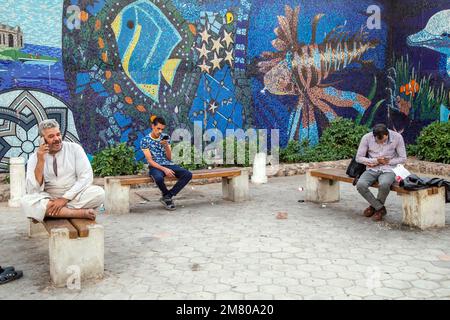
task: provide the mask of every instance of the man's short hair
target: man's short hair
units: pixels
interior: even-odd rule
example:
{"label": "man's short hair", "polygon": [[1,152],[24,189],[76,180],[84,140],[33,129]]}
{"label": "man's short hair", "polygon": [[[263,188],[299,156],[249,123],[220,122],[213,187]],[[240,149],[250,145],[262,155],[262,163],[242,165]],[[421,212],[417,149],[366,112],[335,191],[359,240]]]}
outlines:
{"label": "man's short hair", "polygon": [[159,124],[166,125],[165,119],[161,117],[155,117],[155,118],[151,120],[151,123],[156,126],[157,125]]}
{"label": "man's short hair", "polygon": [[39,123],[38,127],[39,131],[39,135],[42,137],[44,136],[43,132],[45,129],[56,128],[60,128],[59,124],[56,120],[52,119],[46,119]]}
{"label": "man's short hair", "polygon": [[387,126],[385,124],[379,123],[381,124],[376,124],[373,128],[373,135],[380,140],[386,135],[390,134],[389,133]]}

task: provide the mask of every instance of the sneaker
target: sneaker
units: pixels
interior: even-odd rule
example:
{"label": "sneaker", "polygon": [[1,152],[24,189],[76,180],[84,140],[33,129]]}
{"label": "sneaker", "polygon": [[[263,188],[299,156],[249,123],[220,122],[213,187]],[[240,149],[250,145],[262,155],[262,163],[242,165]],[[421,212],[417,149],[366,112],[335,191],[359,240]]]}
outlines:
{"label": "sneaker", "polygon": [[167,210],[171,211],[176,210],[176,208],[173,202],[172,198],[167,197],[163,197],[159,199],[161,200],[160,201],[164,206]]}

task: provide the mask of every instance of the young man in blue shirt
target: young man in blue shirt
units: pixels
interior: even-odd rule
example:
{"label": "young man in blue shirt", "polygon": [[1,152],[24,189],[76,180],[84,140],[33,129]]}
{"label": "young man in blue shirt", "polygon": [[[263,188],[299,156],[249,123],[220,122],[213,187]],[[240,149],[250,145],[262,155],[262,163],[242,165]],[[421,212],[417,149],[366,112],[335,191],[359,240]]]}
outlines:
{"label": "young man in blue shirt", "polygon": [[[166,126],[165,120],[161,117],[152,116],[151,121],[152,132],[141,140],[140,146],[149,164],[149,175],[152,177],[162,193],[162,197],[160,200],[167,210],[175,210],[176,208],[173,202],[172,198],[178,194],[189,182],[192,178],[192,173],[189,171],[174,164],[171,160],[172,156],[171,151],[169,136],[162,133]],[[176,177],[178,180],[171,190],[168,190],[164,182],[164,176],[171,177]]]}

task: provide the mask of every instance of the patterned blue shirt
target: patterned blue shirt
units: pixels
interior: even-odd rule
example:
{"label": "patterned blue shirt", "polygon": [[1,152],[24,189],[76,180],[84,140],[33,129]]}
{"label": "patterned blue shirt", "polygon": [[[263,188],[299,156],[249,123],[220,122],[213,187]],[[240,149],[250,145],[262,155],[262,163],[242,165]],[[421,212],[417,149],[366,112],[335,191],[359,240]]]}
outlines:
{"label": "patterned blue shirt", "polygon": [[[167,159],[167,156],[165,151],[165,147],[159,142],[161,142],[161,138],[162,134],[158,139],[151,138],[151,132],[150,134],[142,138],[142,139],[140,143],[140,148],[144,150],[149,149],[153,160],[160,165],[174,165],[172,164],[174,163]],[[170,139],[168,142],[170,143]]]}

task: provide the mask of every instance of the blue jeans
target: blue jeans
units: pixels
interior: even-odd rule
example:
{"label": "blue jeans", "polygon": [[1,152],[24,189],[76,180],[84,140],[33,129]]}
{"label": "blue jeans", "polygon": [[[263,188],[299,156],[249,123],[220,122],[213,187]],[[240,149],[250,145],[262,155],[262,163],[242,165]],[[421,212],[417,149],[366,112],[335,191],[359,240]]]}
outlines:
{"label": "blue jeans", "polygon": [[168,190],[164,182],[165,173],[158,169],[151,167],[149,171],[149,175],[153,178],[158,187],[161,191],[164,197],[172,197],[177,195],[189,182],[192,178],[192,173],[189,171],[176,165],[164,165],[164,167],[170,169],[174,171],[175,175],[178,180],[171,190]]}

